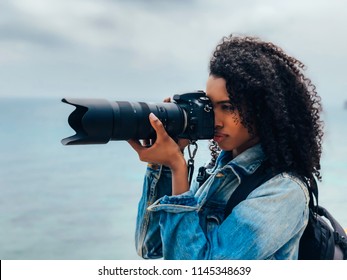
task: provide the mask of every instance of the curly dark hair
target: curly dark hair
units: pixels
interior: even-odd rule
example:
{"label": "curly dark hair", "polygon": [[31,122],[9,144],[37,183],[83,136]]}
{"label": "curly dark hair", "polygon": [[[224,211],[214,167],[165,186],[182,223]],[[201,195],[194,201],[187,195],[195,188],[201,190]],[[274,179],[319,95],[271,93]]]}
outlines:
{"label": "curly dark hair", "polygon": [[[227,89],[231,103],[234,107],[239,112],[242,124],[252,133],[258,135],[265,154],[269,159],[273,167],[283,170],[290,170],[307,179],[312,179],[314,176],[321,181],[320,166],[320,160],[322,149],[323,123],[320,119],[320,112],[322,111],[321,100],[316,91],[316,87],[312,83],[303,73],[305,69],[305,65],[297,59],[286,54],[282,49],[270,42],[265,42],[256,37],[238,36],[231,35],[228,37],[224,37],[215,50],[210,61],[210,75],[225,79]],[[214,143],[210,148],[216,153]]]}

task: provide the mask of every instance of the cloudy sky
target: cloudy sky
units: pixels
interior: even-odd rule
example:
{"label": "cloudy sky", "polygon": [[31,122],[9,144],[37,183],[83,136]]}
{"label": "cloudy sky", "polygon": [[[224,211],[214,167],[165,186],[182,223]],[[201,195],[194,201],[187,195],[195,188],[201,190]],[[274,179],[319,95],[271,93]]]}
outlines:
{"label": "cloudy sky", "polygon": [[190,90],[204,89],[210,55],[222,36],[232,33],[255,35],[278,44],[290,54],[296,56],[307,66],[307,73],[316,85],[325,103],[341,103],[347,100],[345,90],[347,86],[347,0],[294,0],[288,1],[266,0],[105,0],[0,0],[0,96],[37,97],[95,97],[116,100],[160,100],[164,97]]}

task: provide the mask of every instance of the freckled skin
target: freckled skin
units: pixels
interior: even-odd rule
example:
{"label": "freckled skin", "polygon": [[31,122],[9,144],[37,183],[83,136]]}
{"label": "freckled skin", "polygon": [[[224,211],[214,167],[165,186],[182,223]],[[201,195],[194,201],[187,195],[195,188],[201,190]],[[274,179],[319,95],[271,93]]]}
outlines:
{"label": "freckled skin", "polygon": [[259,141],[258,137],[255,137],[249,133],[247,128],[241,123],[239,114],[230,103],[225,80],[222,78],[211,76],[207,79],[206,92],[212,103],[214,108],[215,120],[215,135],[214,139],[222,150],[232,151],[234,157],[255,144]]}

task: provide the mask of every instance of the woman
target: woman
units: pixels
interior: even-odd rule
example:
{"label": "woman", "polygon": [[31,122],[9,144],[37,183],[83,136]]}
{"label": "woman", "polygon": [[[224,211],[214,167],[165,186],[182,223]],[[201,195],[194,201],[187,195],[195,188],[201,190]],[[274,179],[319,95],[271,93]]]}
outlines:
{"label": "woman", "polygon": [[[205,92],[212,102],[215,116],[215,133],[212,150],[222,150],[214,154],[213,165],[209,171],[211,175],[200,188],[196,182],[189,189],[186,163],[181,151],[184,146],[181,140],[178,144],[166,133],[160,120],[151,114],[150,121],[157,134],[157,139],[151,147],[143,146],[136,140],[129,141],[142,161],[150,162],[146,173],[142,197],[139,204],[136,232],[136,244],[139,255],[145,258],[184,259],[297,259],[299,242],[308,220],[308,207],[309,197],[307,188],[314,177],[321,179],[320,166],[322,127],[319,117],[321,109],[320,100],[311,81],[304,76],[303,71],[304,65],[296,59],[285,54],[283,50],[271,43],[262,41],[256,38],[239,36],[231,36],[223,39],[214,52],[210,62],[210,72]],[[230,215],[224,216],[225,206],[230,196],[240,184],[243,177],[253,173],[266,158],[270,169],[283,171],[251,192],[249,196],[235,207]]]}

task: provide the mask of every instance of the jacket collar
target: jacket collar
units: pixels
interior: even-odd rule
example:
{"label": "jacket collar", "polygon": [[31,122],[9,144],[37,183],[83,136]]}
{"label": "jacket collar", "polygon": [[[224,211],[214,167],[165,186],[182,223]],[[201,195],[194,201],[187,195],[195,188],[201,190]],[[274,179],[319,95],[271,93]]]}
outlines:
{"label": "jacket collar", "polygon": [[260,165],[265,159],[265,155],[262,148],[260,143],[259,143],[249,148],[234,158],[232,158],[232,152],[228,151],[222,151],[217,159],[216,166],[218,168],[228,167],[229,166],[238,173],[252,174]]}

